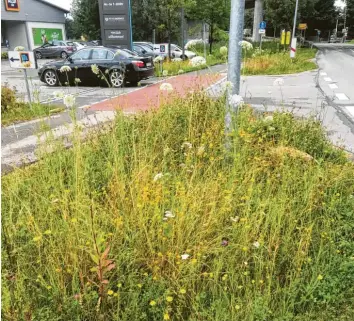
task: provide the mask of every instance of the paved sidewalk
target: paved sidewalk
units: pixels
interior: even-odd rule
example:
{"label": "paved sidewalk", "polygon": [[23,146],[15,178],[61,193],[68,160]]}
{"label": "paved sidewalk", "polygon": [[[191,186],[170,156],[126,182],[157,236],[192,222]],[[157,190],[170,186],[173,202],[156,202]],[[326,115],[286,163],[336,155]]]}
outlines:
{"label": "paved sidewalk", "polygon": [[[273,112],[277,110],[291,111],[300,117],[312,117],[321,121],[327,132],[329,138],[336,146],[342,146],[348,151],[354,154],[354,123],[342,110],[331,103],[331,99],[318,87],[319,70],[315,70],[298,74],[278,76],[248,76],[242,77],[241,88],[241,94],[244,98],[244,100],[258,110]],[[221,86],[214,86],[212,95],[220,95]],[[284,82],[283,86],[274,85],[274,81],[278,78],[282,78]]]}

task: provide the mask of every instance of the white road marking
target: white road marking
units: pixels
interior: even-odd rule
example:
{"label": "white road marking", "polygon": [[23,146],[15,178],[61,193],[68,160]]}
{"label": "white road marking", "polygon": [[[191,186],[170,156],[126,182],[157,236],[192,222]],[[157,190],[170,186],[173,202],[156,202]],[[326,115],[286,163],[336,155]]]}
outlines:
{"label": "white road marking", "polygon": [[328,85],[330,88],[331,89],[336,89],[339,87],[334,83],[332,83]]}
{"label": "white road marking", "polygon": [[337,93],[335,94],[339,101],[340,100],[349,100],[349,98],[343,93]]}
{"label": "white road marking", "polygon": [[352,49],[351,50],[354,54],[354,50]]}
{"label": "white road marking", "polygon": [[354,106],[346,106],[346,108],[349,113],[350,115],[351,113],[351,117],[352,115],[354,119]]}
{"label": "white road marking", "polygon": [[332,79],[329,77],[324,77],[324,80],[327,82],[332,82]]}
{"label": "white road marking", "polygon": [[325,72],[321,72],[320,75],[323,76],[327,76],[327,73]]}

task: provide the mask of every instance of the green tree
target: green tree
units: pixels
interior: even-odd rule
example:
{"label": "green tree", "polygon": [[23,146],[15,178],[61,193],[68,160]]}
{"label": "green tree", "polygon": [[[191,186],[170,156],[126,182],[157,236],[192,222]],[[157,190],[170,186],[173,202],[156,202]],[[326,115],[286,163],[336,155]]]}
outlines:
{"label": "green tree", "polygon": [[209,36],[210,54],[212,51],[212,47],[214,40],[214,33],[217,28],[224,29],[228,29],[229,24],[230,10],[230,0],[196,0],[190,3],[188,8],[187,13],[188,18],[197,20],[201,20],[209,25]]}
{"label": "green tree", "polygon": [[66,17],[65,23],[66,37],[69,39],[76,39],[80,37],[81,36],[80,32],[79,34],[75,28],[75,24],[73,19],[67,18]]}
{"label": "green tree", "polygon": [[98,0],[74,0],[73,3],[71,12],[73,17],[73,30],[75,34],[84,35],[88,37],[88,38],[92,40],[101,38],[101,36]]}

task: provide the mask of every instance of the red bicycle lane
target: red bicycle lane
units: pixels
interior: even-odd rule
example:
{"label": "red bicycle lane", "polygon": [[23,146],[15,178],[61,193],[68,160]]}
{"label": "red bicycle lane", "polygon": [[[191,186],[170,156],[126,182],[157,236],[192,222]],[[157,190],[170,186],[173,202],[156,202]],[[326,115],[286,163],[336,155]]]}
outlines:
{"label": "red bicycle lane", "polygon": [[[89,110],[96,111],[108,111],[121,110],[125,112],[134,112],[143,111],[155,108],[159,108],[161,104],[172,100],[176,97],[185,97],[188,93],[200,90],[204,90],[223,78],[222,74],[205,74],[201,75],[181,75],[169,78],[163,81],[141,88],[129,93],[123,94],[105,101],[92,104],[89,108]],[[173,91],[168,92],[159,90],[162,83],[168,83],[172,85]]]}

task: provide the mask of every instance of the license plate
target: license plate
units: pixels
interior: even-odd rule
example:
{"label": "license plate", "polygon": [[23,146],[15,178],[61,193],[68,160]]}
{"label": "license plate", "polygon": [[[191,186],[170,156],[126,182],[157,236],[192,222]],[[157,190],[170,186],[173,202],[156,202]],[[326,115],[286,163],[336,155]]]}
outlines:
{"label": "license plate", "polygon": [[147,63],[146,64],[147,67],[151,67],[152,64],[149,62]]}

